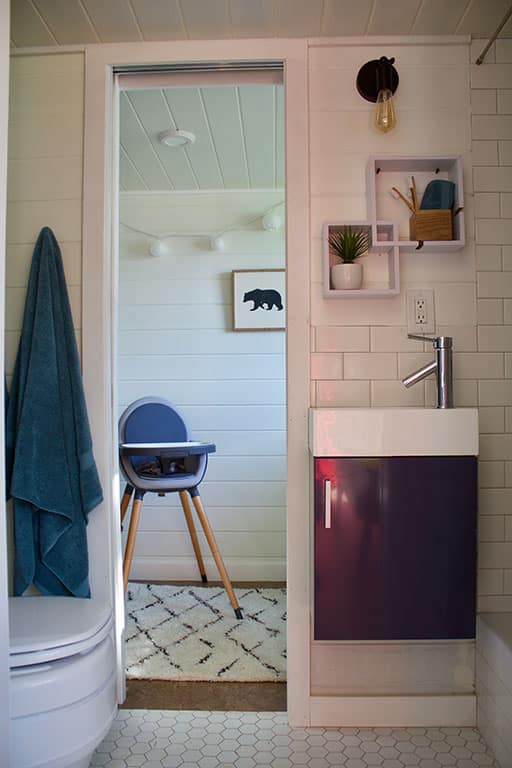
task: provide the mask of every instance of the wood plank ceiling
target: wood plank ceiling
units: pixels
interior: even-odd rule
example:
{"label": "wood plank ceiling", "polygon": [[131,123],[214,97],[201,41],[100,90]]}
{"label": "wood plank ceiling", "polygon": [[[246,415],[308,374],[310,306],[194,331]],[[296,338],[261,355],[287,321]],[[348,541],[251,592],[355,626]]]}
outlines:
{"label": "wood plank ceiling", "polygon": [[[492,34],[510,6],[509,0],[11,0],[11,43],[15,47],[138,41],[278,37],[392,35],[469,34],[477,37],[486,37]],[[512,24],[510,20],[500,35],[512,37]]]}
{"label": "wood plank ceiling", "polygon": [[[483,38],[492,34],[510,6],[510,0],[11,0],[11,41],[13,48],[139,41],[275,37],[464,34]],[[120,183],[123,191],[169,191],[178,190],[265,189],[283,189],[283,95],[281,85],[242,84],[198,87],[168,87],[123,92],[121,100],[121,136]],[[177,150],[164,147],[158,142],[158,133],[170,128],[179,128],[194,132],[197,138],[195,143]],[[500,33],[512,37],[512,19]]]}
{"label": "wood plank ceiling", "polygon": [[[126,91],[121,94],[120,169],[120,186],[122,191],[236,189],[282,189],[284,185],[284,134],[283,89],[281,85],[244,84],[197,87],[175,87]],[[158,141],[159,132],[179,127],[196,135],[196,141],[184,148],[168,148]]]}

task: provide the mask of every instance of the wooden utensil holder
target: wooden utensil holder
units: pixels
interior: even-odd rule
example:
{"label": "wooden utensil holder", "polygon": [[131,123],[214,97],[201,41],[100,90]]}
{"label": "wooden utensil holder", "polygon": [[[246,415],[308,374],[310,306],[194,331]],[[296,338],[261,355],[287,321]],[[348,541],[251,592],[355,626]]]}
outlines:
{"label": "wooden utensil holder", "polygon": [[428,210],[418,210],[409,218],[410,240],[434,241],[453,240],[453,232],[452,209],[430,209]]}

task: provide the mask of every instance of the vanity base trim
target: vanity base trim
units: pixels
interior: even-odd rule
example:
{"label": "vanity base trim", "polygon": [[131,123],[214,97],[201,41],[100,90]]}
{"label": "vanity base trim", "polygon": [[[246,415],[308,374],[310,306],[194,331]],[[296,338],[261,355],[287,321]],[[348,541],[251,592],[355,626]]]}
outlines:
{"label": "vanity base trim", "polygon": [[310,698],[310,716],[311,726],[332,727],[470,727],[476,727],[476,695],[419,696],[400,696],[358,697],[350,696],[338,697],[316,696]]}

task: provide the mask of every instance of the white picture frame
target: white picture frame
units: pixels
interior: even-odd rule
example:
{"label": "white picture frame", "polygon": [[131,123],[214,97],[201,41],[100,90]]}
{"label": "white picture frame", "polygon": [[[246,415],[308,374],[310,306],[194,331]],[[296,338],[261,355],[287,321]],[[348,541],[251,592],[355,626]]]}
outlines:
{"label": "white picture frame", "polygon": [[281,331],[286,329],[286,269],[258,269],[254,270],[232,270],[233,326],[233,331]]}

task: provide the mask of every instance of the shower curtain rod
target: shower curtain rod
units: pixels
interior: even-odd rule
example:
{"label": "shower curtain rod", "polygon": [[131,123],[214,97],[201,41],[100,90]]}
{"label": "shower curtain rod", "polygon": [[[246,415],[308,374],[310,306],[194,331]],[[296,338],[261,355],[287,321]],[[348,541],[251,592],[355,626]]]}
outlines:
{"label": "shower curtain rod", "polygon": [[485,47],[480,55],[476,60],[476,65],[481,65],[488,51],[497,38],[500,32],[503,28],[512,14],[512,3],[509,9],[498,26],[495,32]]}

